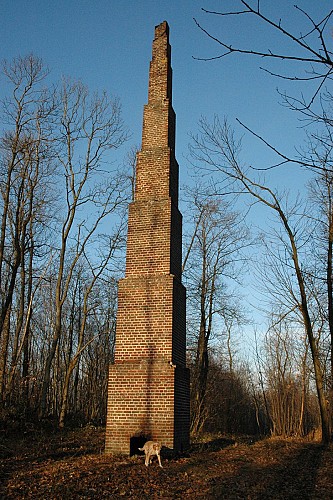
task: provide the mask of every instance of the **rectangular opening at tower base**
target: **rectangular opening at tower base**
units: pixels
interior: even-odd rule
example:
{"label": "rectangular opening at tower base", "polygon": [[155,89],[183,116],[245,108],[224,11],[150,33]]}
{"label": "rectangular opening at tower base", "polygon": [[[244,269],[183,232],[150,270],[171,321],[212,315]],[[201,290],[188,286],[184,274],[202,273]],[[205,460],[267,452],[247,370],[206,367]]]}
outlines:
{"label": "rectangular opening at tower base", "polygon": [[151,436],[147,435],[148,436],[142,435],[138,435],[140,436],[132,436],[130,439],[130,456],[136,455],[138,454],[142,454],[144,453],[138,449],[142,448],[146,442],[147,441],[151,440]]}

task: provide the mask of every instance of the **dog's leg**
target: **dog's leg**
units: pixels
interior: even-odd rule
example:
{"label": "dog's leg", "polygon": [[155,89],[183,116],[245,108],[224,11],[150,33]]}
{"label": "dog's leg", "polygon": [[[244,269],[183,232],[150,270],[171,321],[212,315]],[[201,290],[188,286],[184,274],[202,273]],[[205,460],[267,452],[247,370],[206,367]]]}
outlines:
{"label": "dog's leg", "polygon": [[159,452],[156,453],[158,459],[159,465],[162,469],[163,467],[161,463],[161,460]]}

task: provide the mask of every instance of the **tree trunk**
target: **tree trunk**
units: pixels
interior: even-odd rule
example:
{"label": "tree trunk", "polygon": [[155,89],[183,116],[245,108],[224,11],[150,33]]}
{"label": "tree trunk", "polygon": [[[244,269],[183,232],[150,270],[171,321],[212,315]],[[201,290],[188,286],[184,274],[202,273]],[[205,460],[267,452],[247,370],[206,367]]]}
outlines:
{"label": "tree trunk", "polygon": [[46,359],[44,370],[44,375],[42,385],[40,405],[39,414],[39,418],[43,418],[46,414],[47,404],[47,397],[51,376],[51,370],[53,361],[55,357],[58,345],[59,340],[61,335],[61,311],[57,312],[56,322],[50,349]]}

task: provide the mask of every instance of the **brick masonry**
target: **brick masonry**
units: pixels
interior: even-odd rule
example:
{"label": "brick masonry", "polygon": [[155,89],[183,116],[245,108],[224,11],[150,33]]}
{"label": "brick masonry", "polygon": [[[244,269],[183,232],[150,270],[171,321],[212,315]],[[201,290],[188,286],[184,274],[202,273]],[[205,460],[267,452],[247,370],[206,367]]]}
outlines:
{"label": "brick masonry", "polygon": [[186,296],[185,289],[181,282],[182,246],[182,217],[178,209],[178,164],[175,157],[175,114],[172,107],[172,74],[168,24],[164,22],[156,26],[149,73],[148,103],[144,108],[142,140],[142,147],[137,156],[135,197],[129,208],[126,266],[125,276],[119,283],[115,359],[109,371],[106,441],[105,449],[107,453],[135,453],[140,445],[147,439],[157,439],[164,445],[177,451],[187,448],[189,444],[189,371],[186,367]]}

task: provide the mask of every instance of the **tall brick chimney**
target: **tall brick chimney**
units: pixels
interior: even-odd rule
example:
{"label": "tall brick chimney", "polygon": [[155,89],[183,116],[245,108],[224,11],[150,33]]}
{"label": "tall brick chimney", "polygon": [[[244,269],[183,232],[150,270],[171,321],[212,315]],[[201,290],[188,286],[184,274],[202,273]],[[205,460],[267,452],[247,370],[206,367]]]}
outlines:
{"label": "tall brick chimney", "polygon": [[148,103],[144,108],[142,140],[142,147],[137,156],[135,197],[129,208],[126,266],[125,278],[119,281],[115,355],[114,364],[110,365],[108,396],[106,438],[106,452],[132,454],[148,439],[159,440],[163,445],[178,451],[187,447],[189,443],[189,371],[186,367],[186,304],[185,289],[181,282],[182,246],[182,217],[178,209],[178,164],[175,158],[175,114],[172,107],[172,84],[171,53],[168,24],[164,20],[155,30],[149,76]]}

